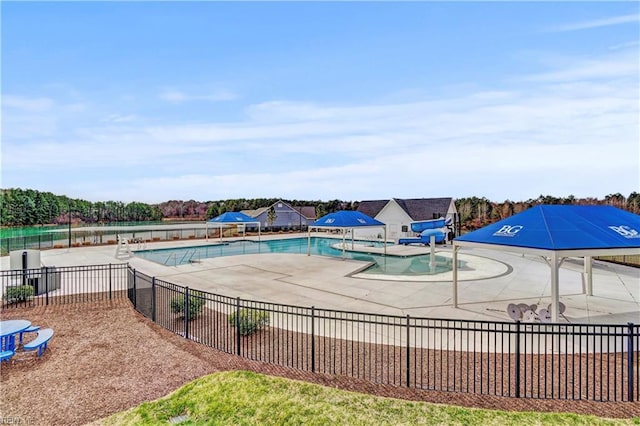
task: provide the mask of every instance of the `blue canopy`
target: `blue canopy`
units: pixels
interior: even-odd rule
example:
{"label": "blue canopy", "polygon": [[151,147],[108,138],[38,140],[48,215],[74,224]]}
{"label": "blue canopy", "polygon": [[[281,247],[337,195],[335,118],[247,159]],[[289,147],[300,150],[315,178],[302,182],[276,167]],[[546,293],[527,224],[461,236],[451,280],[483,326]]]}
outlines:
{"label": "blue canopy", "polygon": [[640,216],[611,206],[540,205],[457,238],[453,239],[453,304],[456,308],[458,304],[457,287],[457,251],[461,246],[477,247],[539,255],[544,257],[551,269],[551,315],[553,323],[559,320],[559,268],[566,257],[583,257],[587,284],[586,294],[592,297],[592,256],[640,254]]}
{"label": "blue canopy", "polygon": [[248,223],[259,223],[258,220],[240,212],[226,212],[218,216],[209,220],[208,222],[213,223],[239,224]]}
{"label": "blue canopy", "polygon": [[628,248],[640,248],[640,216],[611,206],[587,205],[540,205],[457,238],[455,242],[473,242],[487,244],[548,250],[574,250]]}
{"label": "blue canopy", "polygon": [[[383,223],[359,211],[340,210],[326,215],[316,220],[308,229],[308,255],[310,255],[310,232],[312,228],[323,228],[342,229],[343,237],[342,249],[344,258],[346,245],[345,241],[347,229],[366,227],[380,227],[384,229],[384,241],[386,242],[386,225]],[[354,245],[353,240],[354,236],[352,231],[352,250]],[[386,244],[384,246],[384,253],[386,256]]]}
{"label": "blue canopy", "polygon": [[364,227],[384,227],[385,224],[365,214],[358,211],[352,211],[343,210],[328,214],[316,220],[310,227],[347,228]]}
{"label": "blue canopy", "polygon": [[[220,240],[222,240],[222,227],[226,225],[254,224],[258,224],[258,237],[260,240],[260,221],[243,213],[239,212],[226,212],[214,218],[213,218],[206,222],[207,227],[209,223],[216,224],[220,229]],[[246,229],[243,226],[243,236],[244,238]],[[206,236],[208,240],[208,226],[206,230]]]}

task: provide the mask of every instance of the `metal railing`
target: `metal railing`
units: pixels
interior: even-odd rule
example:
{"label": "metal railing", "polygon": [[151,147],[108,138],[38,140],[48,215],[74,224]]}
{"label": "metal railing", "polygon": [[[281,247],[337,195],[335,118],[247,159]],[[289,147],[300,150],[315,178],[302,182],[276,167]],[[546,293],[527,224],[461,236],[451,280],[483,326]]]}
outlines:
{"label": "metal railing", "polygon": [[[604,401],[639,401],[640,394],[640,326],[633,324],[559,324],[456,320],[372,314],[271,303],[234,298],[191,289],[141,273],[126,264],[99,265],[0,271],[3,308],[81,303],[128,298],[136,310],[166,329],[209,347],[250,359],[307,371],[358,378],[373,382],[420,389],[522,398]],[[31,288],[32,294],[19,301],[18,289]]]}
{"label": "metal railing", "polygon": [[132,269],[129,275],[129,297],[136,310],[168,330],[212,348],[250,359],[307,371],[347,376],[377,383],[431,390],[523,398],[607,401],[637,401],[640,397],[640,326],[631,323],[619,325],[529,323],[455,320],[372,314],[305,307],[240,299],[195,290],[149,276]]}
{"label": "metal railing", "polygon": [[[97,245],[117,244],[118,235],[131,241],[137,240],[142,241],[166,241],[186,239],[204,239],[207,235],[207,230],[203,228],[171,228],[151,230],[132,230],[112,229],[105,227],[98,231],[91,233],[78,228],[73,228],[69,237],[69,232],[52,232],[36,235],[2,238],[0,242],[0,254],[5,255],[15,250],[65,248],[69,246],[69,240],[73,247]],[[217,235],[215,230],[209,229],[209,236]]]}
{"label": "metal railing", "polygon": [[44,267],[37,269],[25,269],[0,271],[0,289],[2,296],[2,309],[10,308],[68,304],[127,298],[128,278],[129,267],[126,263],[102,265],[61,267]]}

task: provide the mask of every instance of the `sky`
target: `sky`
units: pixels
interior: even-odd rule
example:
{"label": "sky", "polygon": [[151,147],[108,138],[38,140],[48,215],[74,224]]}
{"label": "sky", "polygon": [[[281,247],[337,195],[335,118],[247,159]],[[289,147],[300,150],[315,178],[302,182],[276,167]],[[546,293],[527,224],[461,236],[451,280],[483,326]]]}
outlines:
{"label": "sky", "polygon": [[170,200],[212,201],[233,198],[267,198],[362,201],[376,199],[484,196],[493,201],[532,199],[540,195],[594,197],[640,191],[640,8],[637,2],[119,2],[4,2],[0,3],[1,34],[1,188],[28,188],[88,200],[158,203]]}

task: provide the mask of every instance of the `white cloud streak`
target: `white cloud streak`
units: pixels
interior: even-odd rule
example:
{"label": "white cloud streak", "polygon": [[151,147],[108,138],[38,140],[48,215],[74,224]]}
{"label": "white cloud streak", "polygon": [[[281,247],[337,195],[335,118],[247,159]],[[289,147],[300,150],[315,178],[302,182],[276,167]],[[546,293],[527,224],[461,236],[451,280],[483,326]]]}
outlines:
{"label": "white cloud streak", "polygon": [[640,65],[639,63],[638,50],[633,48],[614,51],[605,56],[593,58],[564,58],[561,63],[555,64],[556,69],[546,72],[523,76],[518,78],[523,81],[547,82],[551,83],[556,82],[576,82],[586,80],[591,80],[593,84],[600,80],[604,80],[608,81],[620,78],[637,78]]}
{"label": "white cloud streak", "polygon": [[238,98],[236,94],[227,90],[217,90],[211,93],[197,94],[189,94],[183,91],[170,89],[168,89],[159,93],[158,97],[162,100],[172,103],[180,104],[183,103],[196,101],[217,102],[221,102],[234,100]]}
{"label": "white cloud streak", "polygon": [[2,94],[2,107],[4,111],[4,108],[26,112],[36,113],[49,111],[54,106],[54,102],[51,98],[40,97],[36,98],[9,94]]}
{"label": "white cloud streak", "polygon": [[103,122],[114,123],[126,123],[130,122],[135,121],[137,117],[133,114],[129,114],[125,115],[121,114],[111,114],[103,119]]}
{"label": "white cloud streak", "polygon": [[550,32],[566,32],[584,30],[625,24],[636,23],[640,22],[640,15],[636,13],[637,14],[619,15],[621,16],[610,17],[599,19],[566,24],[554,27],[548,30]]}

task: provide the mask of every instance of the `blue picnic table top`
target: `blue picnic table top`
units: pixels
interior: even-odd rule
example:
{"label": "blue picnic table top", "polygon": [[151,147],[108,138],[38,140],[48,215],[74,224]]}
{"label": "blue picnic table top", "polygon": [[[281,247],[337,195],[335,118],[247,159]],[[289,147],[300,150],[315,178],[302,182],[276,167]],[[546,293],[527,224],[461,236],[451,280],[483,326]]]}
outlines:
{"label": "blue picnic table top", "polygon": [[0,338],[17,334],[25,330],[31,326],[31,322],[27,320],[4,320],[0,322]]}

